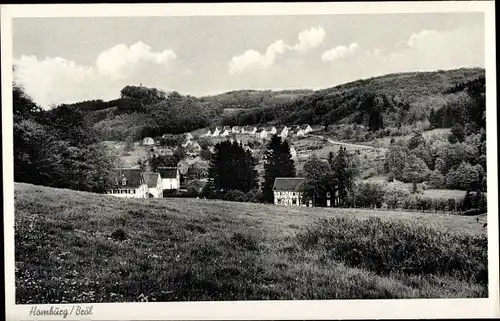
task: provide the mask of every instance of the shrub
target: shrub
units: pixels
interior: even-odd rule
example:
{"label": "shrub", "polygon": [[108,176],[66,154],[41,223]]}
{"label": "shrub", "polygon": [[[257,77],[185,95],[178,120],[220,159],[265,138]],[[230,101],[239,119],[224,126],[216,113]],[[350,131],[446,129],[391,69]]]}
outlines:
{"label": "shrub", "polygon": [[122,241],[126,239],[127,237],[125,231],[121,229],[117,229],[111,234],[111,238],[117,241]]}
{"label": "shrub", "polygon": [[380,208],[385,194],[385,189],[383,185],[376,183],[366,182],[364,183],[359,183],[356,189],[355,194],[355,198],[356,206],[361,207],[375,207]]}
{"label": "shrub", "polygon": [[241,202],[245,201],[245,193],[239,190],[229,190],[223,197],[224,200],[232,201]]}
{"label": "shrub", "polygon": [[309,251],[316,251],[318,255],[325,257],[333,262],[341,261],[350,266],[367,269],[380,274],[388,275],[397,271],[410,275],[418,275],[429,274],[450,276],[463,280],[470,281],[480,284],[487,284],[487,235],[477,235],[448,233],[443,230],[412,222],[389,220],[382,220],[378,218],[371,218],[364,220],[345,217],[335,217],[328,219],[324,219],[297,235],[299,245]]}
{"label": "shrub", "polygon": [[384,195],[384,201],[387,205],[389,209],[403,208],[404,204],[404,200],[410,196],[409,192],[406,188],[402,187],[392,187],[387,190]]}

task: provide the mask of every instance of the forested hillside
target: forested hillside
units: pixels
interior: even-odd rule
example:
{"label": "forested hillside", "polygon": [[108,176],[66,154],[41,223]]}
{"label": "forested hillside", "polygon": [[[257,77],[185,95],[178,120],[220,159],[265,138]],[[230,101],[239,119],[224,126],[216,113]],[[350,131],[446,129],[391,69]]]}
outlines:
{"label": "forested hillside", "polygon": [[[175,134],[214,125],[240,125],[272,123],[291,124],[352,124],[363,125],[370,131],[375,132],[386,129],[423,124],[428,128],[450,127],[457,122],[468,122],[468,118],[479,124],[483,121],[485,85],[485,69],[475,68],[444,71],[401,73],[361,80],[326,89],[314,91],[308,89],[275,91],[267,90],[242,90],[229,92],[218,95],[201,97],[184,96],[176,92],[167,93],[158,89],[141,86],[127,86],[121,90],[119,98],[108,102],[100,100],[86,101],[68,105],[85,113],[85,118],[89,126],[93,127],[103,140],[125,140],[129,137],[140,139],[147,136],[159,136],[165,133]],[[390,136],[388,131],[381,136]]]}
{"label": "forested hillside", "polygon": [[480,100],[484,97],[485,74],[483,69],[476,68],[445,71],[402,73],[356,81],[335,87],[317,91],[277,106],[265,106],[242,111],[223,120],[224,124],[231,125],[243,125],[264,122],[271,122],[289,124],[299,124],[303,123],[318,124],[353,123],[367,126],[370,130],[374,131],[388,127],[395,127],[429,121],[432,112],[446,114],[448,118],[443,124],[434,123],[439,127],[443,125],[450,127],[455,121],[454,117],[462,117],[463,113],[476,117],[483,117]]}

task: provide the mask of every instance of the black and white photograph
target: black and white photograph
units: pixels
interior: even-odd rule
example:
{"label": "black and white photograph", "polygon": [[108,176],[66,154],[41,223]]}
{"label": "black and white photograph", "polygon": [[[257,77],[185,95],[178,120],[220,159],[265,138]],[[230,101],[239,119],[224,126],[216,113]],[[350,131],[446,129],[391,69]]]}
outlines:
{"label": "black and white photograph", "polygon": [[306,309],[316,318],[438,317],[499,316],[498,291],[498,182],[496,164],[496,87],[494,3],[487,1],[434,2],[410,3],[233,4],[83,5],[58,5],[2,6],[2,117],[3,125],[5,258],[8,320],[153,319],[268,318],[307,318]]}

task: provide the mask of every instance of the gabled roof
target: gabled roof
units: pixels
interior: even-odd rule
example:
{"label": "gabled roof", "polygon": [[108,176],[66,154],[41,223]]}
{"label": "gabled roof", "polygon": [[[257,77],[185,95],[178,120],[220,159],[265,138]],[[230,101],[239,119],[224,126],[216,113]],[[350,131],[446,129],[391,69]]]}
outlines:
{"label": "gabled roof", "polygon": [[246,131],[252,131],[257,127],[253,126],[245,126],[242,128]]}
{"label": "gabled roof", "polygon": [[176,167],[160,167],[157,169],[160,174],[161,178],[164,179],[173,178],[177,178],[177,174],[178,168]]}
{"label": "gabled roof", "polygon": [[278,125],[280,126],[276,126],[277,131],[281,131],[286,128],[288,129],[288,127],[283,125]]}
{"label": "gabled roof", "polygon": [[[114,183],[114,187],[121,188],[137,188],[144,183],[144,179],[142,171],[140,168],[135,169],[129,168],[118,168],[114,170],[114,176],[115,180]],[[122,183],[125,182],[125,185]]]}
{"label": "gabled roof", "polygon": [[226,130],[231,130],[231,126],[224,126],[223,129]]}
{"label": "gabled roof", "polygon": [[242,128],[239,126],[233,126],[232,129],[235,130],[239,130]]}
{"label": "gabled roof", "polygon": [[298,191],[299,186],[304,180],[304,178],[291,178],[279,177],[275,179],[273,187],[273,190]]}
{"label": "gabled roof", "polygon": [[272,131],[273,127],[276,129],[274,126],[269,126],[264,128],[266,129],[264,130],[268,131]]}
{"label": "gabled roof", "polygon": [[257,133],[268,131],[264,128],[258,128],[257,132],[259,132]]}
{"label": "gabled roof", "polygon": [[146,183],[148,187],[148,188],[152,188],[157,187],[158,182],[158,178],[160,178],[160,174],[157,172],[148,172],[144,173]]}
{"label": "gabled roof", "polygon": [[310,126],[308,124],[304,124],[299,126],[301,130],[302,129],[305,130],[306,129]]}

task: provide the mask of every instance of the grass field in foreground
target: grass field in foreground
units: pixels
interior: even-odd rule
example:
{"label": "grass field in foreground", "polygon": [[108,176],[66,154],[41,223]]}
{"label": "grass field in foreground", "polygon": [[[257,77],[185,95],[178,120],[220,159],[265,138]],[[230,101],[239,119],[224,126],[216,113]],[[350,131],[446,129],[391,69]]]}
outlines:
{"label": "grass field in foreground", "polygon": [[294,208],[260,204],[188,199],[163,199],[127,200],[103,195],[15,183],[15,198],[16,303],[21,304],[97,302],[305,299],[357,299],[487,297],[487,267],[486,232],[476,218],[423,213],[387,212],[315,208]]}

